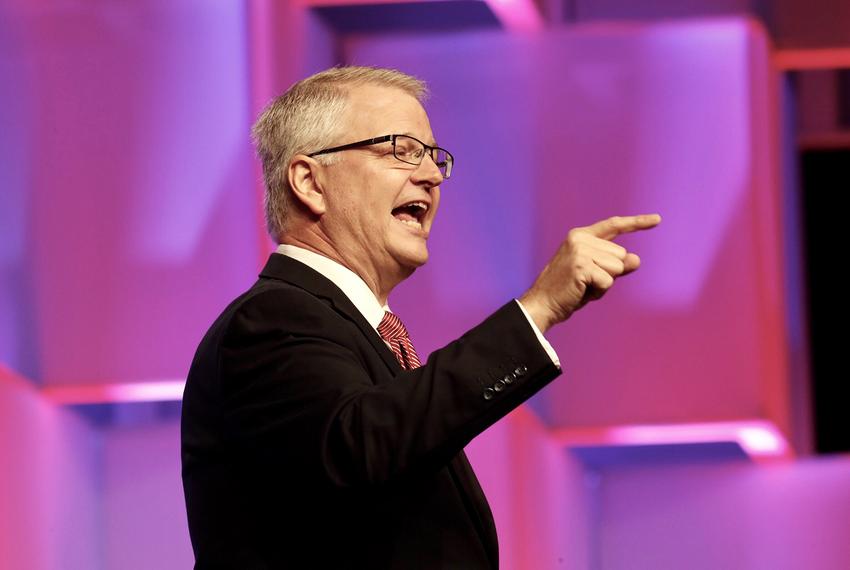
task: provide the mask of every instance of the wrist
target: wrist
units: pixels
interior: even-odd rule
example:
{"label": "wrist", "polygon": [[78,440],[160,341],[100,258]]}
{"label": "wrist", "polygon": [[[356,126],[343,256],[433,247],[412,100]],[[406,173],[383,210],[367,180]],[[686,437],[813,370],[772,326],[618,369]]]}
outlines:
{"label": "wrist", "polygon": [[518,299],[522,306],[540,331],[544,333],[553,326],[556,322],[550,310],[543,304],[538,301],[527,293]]}

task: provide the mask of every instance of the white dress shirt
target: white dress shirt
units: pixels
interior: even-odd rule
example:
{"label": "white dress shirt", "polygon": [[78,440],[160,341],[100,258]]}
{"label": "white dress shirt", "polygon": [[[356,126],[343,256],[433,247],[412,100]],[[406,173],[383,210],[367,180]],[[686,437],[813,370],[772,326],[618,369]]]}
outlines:
{"label": "white dress shirt", "polygon": [[[363,279],[349,269],[329,258],[303,248],[287,244],[280,244],[276,251],[303,263],[321,274],[332,282],[344,293],[372,327],[377,331],[378,326],[383,318],[385,311],[391,311],[388,305],[382,305]],[[542,346],[556,366],[560,369],[560,361],[552,346],[544,337],[519,300],[515,300],[527,319]]]}

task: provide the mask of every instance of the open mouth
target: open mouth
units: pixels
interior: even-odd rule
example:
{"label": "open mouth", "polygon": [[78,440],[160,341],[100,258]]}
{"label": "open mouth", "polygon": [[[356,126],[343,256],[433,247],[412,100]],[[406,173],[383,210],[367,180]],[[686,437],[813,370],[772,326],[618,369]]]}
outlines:
{"label": "open mouth", "polygon": [[393,209],[392,214],[395,219],[415,229],[422,229],[422,222],[429,208],[427,203],[420,201],[414,201],[402,205]]}

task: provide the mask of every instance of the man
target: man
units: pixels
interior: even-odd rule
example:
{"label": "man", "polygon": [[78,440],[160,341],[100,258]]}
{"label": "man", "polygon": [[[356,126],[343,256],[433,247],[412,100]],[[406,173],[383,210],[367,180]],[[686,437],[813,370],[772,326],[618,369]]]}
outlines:
{"label": "man", "polygon": [[638,268],[639,257],[610,241],[620,233],[649,228],[660,222],[658,215],[612,218],[572,232],[526,294],[509,302],[461,338],[432,354],[422,366],[403,326],[386,305],[391,290],[428,260],[427,239],[440,202],[440,184],[451,174],[453,156],[437,146],[422,103],[426,88],[419,80],[393,70],[351,67],[330,69],[296,84],[266,109],[253,129],[265,175],[267,227],[280,244],[253,287],[226,308],[201,342],[189,374],[183,403],[182,450],[184,489],[197,568],[428,568],[498,568],[498,549],[492,514],[462,449],[474,437],[558,376],[561,367],[542,334],[591,300],[601,297],[617,277]]}

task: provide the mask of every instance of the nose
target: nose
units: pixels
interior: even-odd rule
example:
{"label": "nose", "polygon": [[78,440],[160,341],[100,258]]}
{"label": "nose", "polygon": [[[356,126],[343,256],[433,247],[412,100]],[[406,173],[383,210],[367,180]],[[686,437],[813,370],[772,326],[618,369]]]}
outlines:
{"label": "nose", "polygon": [[417,184],[426,183],[431,187],[439,186],[442,182],[444,178],[440,170],[434,161],[430,156],[425,156],[420,164],[414,171],[411,177],[412,181]]}

